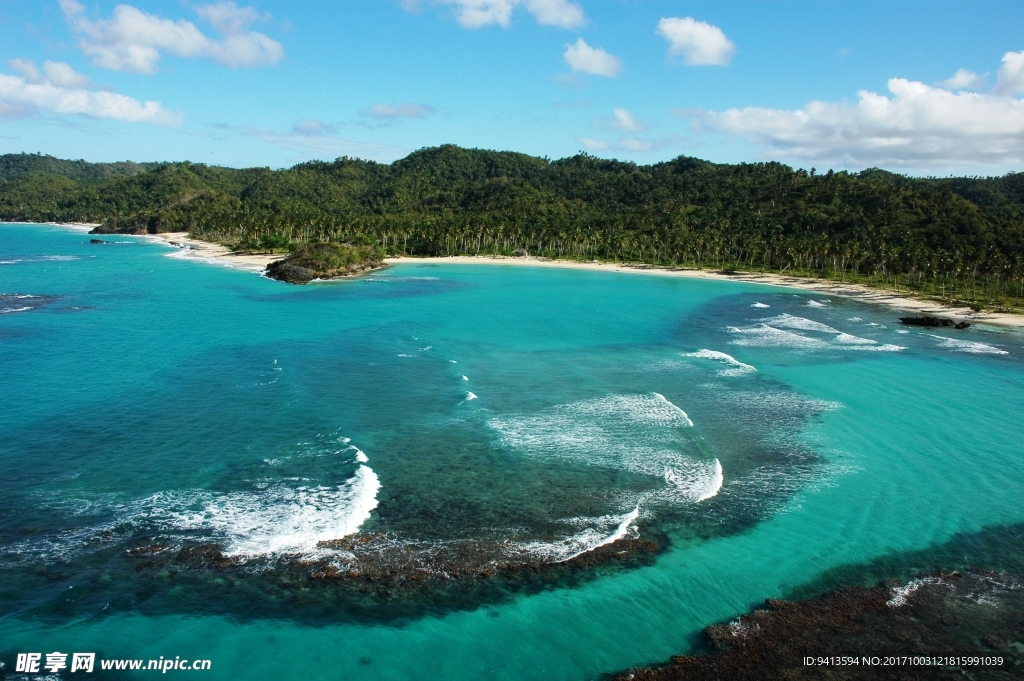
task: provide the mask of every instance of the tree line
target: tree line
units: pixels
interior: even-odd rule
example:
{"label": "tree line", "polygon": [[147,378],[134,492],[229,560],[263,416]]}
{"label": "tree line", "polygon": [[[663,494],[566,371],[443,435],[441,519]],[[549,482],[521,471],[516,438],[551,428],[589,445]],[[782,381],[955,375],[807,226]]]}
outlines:
{"label": "tree line", "polygon": [[860,282],[991,307],[1017,308],[1024,297],[1024,172],[999,177],[913,178],[873,168],[857,173],[804,171],[776,163],[717,164],[685,156],[646,166],[582,154],[558,160],[447,145],[420,150],[389,165],[344,157],[331,162],[311,162],[280,170],[265,168],[232,169],[191,163],[95,164],[22,154],[0,156],[0,220],[102,222],[101,231],[131,233],[182,231],[244,250],[284,250],[299,244],[337,242],[378,246],[391,255],[515,254],[583,260],[605,260],[727,270],[780,272]]}

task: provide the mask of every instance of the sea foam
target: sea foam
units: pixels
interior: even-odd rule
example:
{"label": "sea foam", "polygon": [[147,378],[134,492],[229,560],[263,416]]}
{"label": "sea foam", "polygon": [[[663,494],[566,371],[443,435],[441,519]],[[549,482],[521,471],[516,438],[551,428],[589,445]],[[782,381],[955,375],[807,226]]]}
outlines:
{"label": "sea foam", "polygon": [[360,465],[352,478],[343,485],[332,487],[298,488],[276,485],[259,492],[239,492],[224,494],[194,493],[188,504],[203,506],[198,512],[180,510],[168,512],[173,529],[209,532],[212,539],[224,542],[226,555],[241,557],[255,557],[271,555],[306,555],[316,553],[318,542],[337,539],[356,533],[377,506],[380,482],[373,470],[365,465]]}
{"label": "sea foam", "polygon": [[706,349],[698,350],[700,351],[684,354],[688,357],[700,358],[714,360],[726,365],[727,368],[721,369],[716,372],[718,376],[739,376],[755,372],[758,370],[751,365],[739,361],[727,354],[722,352]]}
{"label": "sea foam", "polygon": [[960,340],[932,334],[927,334],[932,337],[939,340],[939,347],[972,354],[992,354],[1005,355],[1010,353],[1006,351],[994,346],[979,342]]}
{"label": "sea foam", "polygon": [[809,331],[814,331],[831,334],[839,334],[839,331],[825,324],[801,317],[784,313],[775,317],[762,319],[760,321],[773,327]]}
{"label": "sea foam", "polygon": [[487,424],[498,433],[501,446],[529,457],[551,460],[556,459],[665,479],[666,488],[655,492],[653,499],[678,503],[693,503],[716,493],[720,485],[720,465],[703,454],[691,436],[683,435],[694,424],[685,412],[657,392],[644,395],[615,395],[553,407],[531,416],[492,418]]}
{"label": "sea foam", "polygon": [[[640,509],[638,505],[634,510],[620,516],[606,516],[586,521],[594,525],[563,539],[549,542],[537,541],[523,543],[513,547],[511,552],[524,554],[553,563],[563,563],[601,547],[615,542],[629,535],[631,526],[639,517]],[[573,519],[579,521],[583,519]]]}
{"label": "sea foam", "polygon": [[720,462],[717,458],[712,462],[695,462],[691,465],[680,469],[669,469],[665,471],[664,478],[669,488],[664,495],[670,499],[687,501],[698,503],[716,496],[724,483],[724,473]]}
{"label": "sea foam", "polygon": [[738,338],[729,342],[734,345],[753,347],[788,347],[793,348],[816,349],[828,347],[828,343],[824,341],[774,327],[767,324],[761,324],[757,326],[742,328],[730,326],[726,328],[730,333],[737,334]]}

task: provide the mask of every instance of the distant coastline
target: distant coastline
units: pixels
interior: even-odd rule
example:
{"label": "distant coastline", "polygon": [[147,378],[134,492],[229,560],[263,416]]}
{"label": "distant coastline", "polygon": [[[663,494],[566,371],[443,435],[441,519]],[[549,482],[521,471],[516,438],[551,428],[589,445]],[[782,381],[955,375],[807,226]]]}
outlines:
{"label": "distant coastline", "polygon": [[[863,285],[769,273],[724,273],[719,271],[684,268],[669,268],[639,264],[558,260],[528,256],[440,256],[436,257],[391,257],[384,261],[390,265],[409,263],[433,263],[539,267],[642,274],[753,283],[795,289],[851,299],[913,313],[939,315],[957,320],[1015,328],[1024,328],[1024,316],[1001,312],[977,312],[967,307],[958,307],[870,288]],[[204,261],[262,273],[269,264],[285,258],[286,253],[260,254],[235,252],[223,245],[194,238],[186,232],[167,232],[147,235],[120,235],[146,239],[182,249],[178,258]],[[33,223],[82,228],[97,226],[90,223]]]}
{"label": "distant coastline", "polygon": [[[915,313],[939,315],[958,320],[1024,329],[1024,316],[1000,312],[976,312],[970,308],[945,305],[934,301],[920,300],[855,284],[767,273],[760,274],[746,273],[726,274],[718,271],[602,262],[583,262],[522,256],[515,257],[497,256],[442,256],[438,257],[392,257],[385,260],[386,264],[431,263],[517,266],[630,273],[730,281],[739,281],[814,292],[829,296],[837,296]],[[144,236],[183,249],[181,257],[208,261],[261,272],[271,263],[284,258],[287,254],[249,254],[233,252],[225,246],[192,238],[188,233],[178,232]]]}
{"label": "distant coastline", "polygon": [[675,269],[646,265],[598,262],[579,262],[529,257],[475,256],[448,256],[427,258],[405,257],[386,259],[388,264],[415,263],[476,264],[559,268],[611,272],[635,273],[703,279],[747,282],[815,292],[825,295],[848,298],[916,313],[939,315],[963,321],[1019,328],[1024,328],[1024,316],[994,312],[976,312],[966,307],[955,307],[931,301],[915,299],[855,284],[767,273],[762,274],[740,273],[727,274],[718,271],[680,268]]}

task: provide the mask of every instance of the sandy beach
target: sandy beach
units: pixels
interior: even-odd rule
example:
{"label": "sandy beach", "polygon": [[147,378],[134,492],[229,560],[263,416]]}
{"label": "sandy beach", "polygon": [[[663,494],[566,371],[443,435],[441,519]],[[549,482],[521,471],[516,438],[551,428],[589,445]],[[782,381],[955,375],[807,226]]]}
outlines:
{"label": "sandy beach", "polygon": [[[739,281],[815,292],[827,296],[843,297],[884,306],[911,314],[925,314],[938,315],[956,320],[1018,328],[1024,328],[1024,315],[990,312],[977,312],[965,307],[954,307],[931,301],[920,300],[855,284],[767,273],[763,274],[742,273],[728,274],[707,270],[687,269],[674,269],[644,265],[596,262],[578,262],[528,257],[480,256],[449,256],[436,258],[414,257],[387,258],[385,262],[389,264],[416,263],[436,263],[572,269],[705,279]],[[225,246],[191,238],[187,232],[153,234],[147,237],[181,249],[180,257],[205,261],[260,272],[270,263],[284,258],[285,254],[244,254],[233,252]]]}
{"label": "sandy beach", "polygon": [[173,256],[185,259],[194,259],[259,272],[263,272],[270,263],[284,258],[287,254],[244,254],[231,251],[228,247],[218,244],[191,238],[187,232],[171,232],[148,235],[142,237],[164,243],[181,250]]}

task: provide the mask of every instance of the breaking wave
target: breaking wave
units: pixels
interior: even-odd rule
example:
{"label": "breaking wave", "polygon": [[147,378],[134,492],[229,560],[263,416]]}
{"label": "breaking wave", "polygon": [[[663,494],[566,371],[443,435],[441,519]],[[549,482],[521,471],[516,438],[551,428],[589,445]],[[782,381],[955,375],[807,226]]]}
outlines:
{"label": "breaking wave", "polygon": [[[906,348],[890,344],[880,344],[874,340],[851,335],[820,322],[784,313],[777,316],[760,320],[759,325],[743,328],[731,326],[726,329],[731,333],[741,335],[736,339],[729,342],[734,345],[757,347],[785,347],[803,349],[833,349],[882,351],[893,352],[905,350]],[[824,334],[826,338],[808,336],[794,331]]]}
{"label": "breaking wave", "polygon": [[739,337],[729,342],[734,345],[753,347],[784,347],[814,349],[825,348],[829,346],[827,342],[770,326],[766,324],[761,324],[753,327],[742,328],[730,326],[726,328],[730,333],[737,334]]}
{"label": "breaking wave", "polygon": [[377,506],[380,483],[375,473],[367,465],[360,465],[351,479],[338,487],[292,488],[280,485],[258,492],[240,492],[216,495],[194,491],[188,499],[178,499],[178,495],[158,495],[153,499],[156,507],[153,512],[159,514],[163,502],[187,501],[190,506],[202,506],[198,511],[166,511],[173,529],[208,532],[214,540],[225,542],[225,555],[241,557],[255,557],[273,555],[311,554],[316,552],[318,542],[338,539],[356,533]]}
{"label": "breaking wave", "polygon": [[693,353],[688,353],[684,356],[714,360],[726,365],[727,368],[721,369],[716,372],[718,376],[738,376],[756,372],[758,370],[751,365],[739,361],[727,354],[722,352],[706,349],[702,349]]}
{"label": "breaking wave", "polygon": [[[163,491],[144,498],[125,502],[108,495],[92,495],[83,499],[61,499],[47,505],[68,514],[69,518],[96,515],[94,522],[64,530],[54,535],[0,547],[0,556],[16,556],[22,562],[70,561],[80,555],[118,543],[144,537],[159,544],[179,545],[185,541],[218,544],[225,555],[241,560],[280,556],[316,557],[323,554],[317,543],[356,534],[378,504],[377,496],[381,485],[375,472],[366,463],[369,457],[353,444],[341,449],[324,449],[321,454],[344,454],[341,464],[352,467],[353,473],[339,485],[295,485],[304,479],[293,477],[259,481],[248,491],[224,492],[196,489]],[[291,457],[263,459],[268,468],[279,470]],[[348,444],[348,438],[338,438],[341,444]]]}
{"label": "breaking wave", "polygon": [[781,328],[819,332],[833,334],[839,334],[841,332],[825,324],[801,317],[795,316],[784,313],[775,317],[760,320],[761,322],[777,328]]}
{"label": "breaking wave", "polygon": [[1010,353],[1006,351],[994,346],[979,342],[960,340],[932,334],[927,334],[940,341],[938,347],[966,353],[977,354],[992,354],[1005,355]]}
{"label": "breaking wave", "polygon": [[498,434],[501,445],[526,456],[549,460],[559,460],[612,469],[663,479],[667,487],[653,492],[649,500],[679,503],[695,503],[715,495],[721,486],[721,464],[702,453],[693,436],[684,434],[694,424],[685,412],[658,393],[642,395],[616,395],[553,407],[535,415],[492,419],[487,423]]}
{"label": "breaking wave", "polygon": [[562,563],[628,536],[631,531],[631,527],[640,515],[640,507],[638,506],[630,512],[620,516],[611,515],[593,519],[572,519],[567,522],[574,524],[591,523],[592,526],[563,539],[548,542],[542,541],[525,542],[511,547],[509,554],[522,554],[535,559],[540,559],[550,563]]}
{"label": "breaking wave", "polygon": [[724,474],[720,460],[716,459],[712,462],[697,462],[687,468],[666,470],[664,476],[669,489],[662,495],[673,500],[680,500],[698,503],[716,496],[724,483]]}

